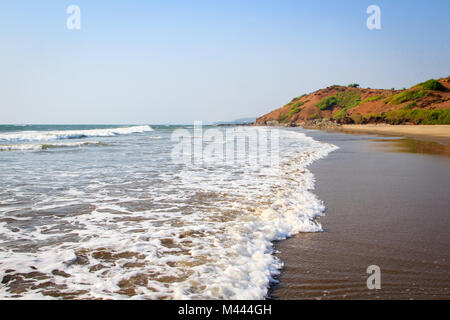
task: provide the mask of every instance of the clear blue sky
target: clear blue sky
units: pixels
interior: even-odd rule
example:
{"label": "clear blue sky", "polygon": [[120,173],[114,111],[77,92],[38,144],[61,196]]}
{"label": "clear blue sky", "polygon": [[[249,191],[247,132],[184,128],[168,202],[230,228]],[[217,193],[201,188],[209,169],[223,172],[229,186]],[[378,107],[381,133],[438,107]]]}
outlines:
{"label": "clear blue sky", "polygon": [[[420,1],[394,0],[384,1],[332,0],[288,1],[278,0],[150,1],[64,0],[33,1],[1,1],[0,8],[0,123],[192,123],[195,119],[207,122],[245,117],[259,116],[287,102],[293,97],[333,84],[359,83],[363,86],[375,88],[407,87],[427,79],[450,76],[450,0]],[[372,4],[380,5],[382,12],[382,30],[371,31],[366,28],[366,8]],[[81,31],[71,31],[66,28],[66,9],[71,3],[81,7]]]}

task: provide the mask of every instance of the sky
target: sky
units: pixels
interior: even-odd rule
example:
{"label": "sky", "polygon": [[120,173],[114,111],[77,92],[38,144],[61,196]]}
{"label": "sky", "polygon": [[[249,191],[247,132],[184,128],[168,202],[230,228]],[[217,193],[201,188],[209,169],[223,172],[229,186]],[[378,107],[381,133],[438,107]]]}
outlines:
{"label": "sky", "polygon": [[[0,2],[0,124],[188,124],[197,121],[210,122],[260,116],[287,103],[294,97],[331,85],[357,83],[363,87],[380,88],[404,88],[431,78],[450,76],[450,0],[413,1],[405,0],[304,0],[238,0],[211,1],[171,0],[152,1],[62,0],[16,0]],[[368,5],[377,4],[381,10],[381,30],[369,30],[366,25]],[[80,7],[80,30],[68,30],[66,23],[70,15],[65,12],[70,4]]]}

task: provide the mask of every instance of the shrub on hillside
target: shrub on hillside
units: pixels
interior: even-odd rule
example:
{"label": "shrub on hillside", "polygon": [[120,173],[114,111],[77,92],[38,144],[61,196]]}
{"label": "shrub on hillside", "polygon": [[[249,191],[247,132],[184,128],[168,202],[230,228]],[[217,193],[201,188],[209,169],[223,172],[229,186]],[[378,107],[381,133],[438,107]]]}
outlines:
{"label": "shrub on hillside", "polygon": [[450,109],[437,110],[419,109],[401,109],[383,113],[373,114],[366,114],[362,115],[362,119],[358,118],[351,118],[357,123],[383,122],[395,125],[407,123],[412,123],[418,125],[432,125],[443,124],[450,125]]}
{"label": "shrub on hillside", "polygon": [[393,96],[385,101],[387,103],[395,105],[403,103],[409,101],[413,101],[418,100],[427,96],[428,94],[429,93],[424,90],[408,90],[410,91],[405,91]]}
{"label": "shrub on hillside", "polygon": [[335,96],[337,100],[337,105],[342,108],[334,113],[332,117],[332,118],[336,120],[344,118],[347,114],[347,111],[351,110],[357,106],[361,103],[360,96],[360,92],[357,90],[350,90],[352,91],[341,92],[336,94]]}
{"label": "shrub on hillside", "polygon": [[386,97],[383,95],[379,95],[377,96],[373,96],[366,99],[362,101],[361,100],[361,104],[368,102],[371,102],[380,100]]}
{"label": "shrub on hillside", "polygon": [[430,80],[420,83],[414,87],[416,87],[425,90],[448,91],[447,90],[445,86],[444,86],[438,81],[434,79],[430,79]]}
{"label": "shrub on hillside", "polygon": [[306,94],[304,94],[298,97],[297,97],[294,98],[290,101],[293,102],[297,100],[301,100],[300,99],[306,96]]}
{"label": "shrub on hillside", "polygon": [[321,110],[325,110],[329,109],[334,106],[336,106],[338,102],[336,97],[335,96],[331,96],[323,99],[318,103],[315,105]]}

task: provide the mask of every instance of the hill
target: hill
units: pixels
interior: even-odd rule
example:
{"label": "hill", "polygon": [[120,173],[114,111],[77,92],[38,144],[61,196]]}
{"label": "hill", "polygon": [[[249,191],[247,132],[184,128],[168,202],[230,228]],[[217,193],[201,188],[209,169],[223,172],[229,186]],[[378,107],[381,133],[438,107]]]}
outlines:
{"label": "hill", "polygon": [[450,77],[437,80],[432,79],[418,84],[408,89],[396,90],[361,88],[356,83],[348,86],[334,85],[308,94],[304,94],[291,100],[288,104],[256,119],[256,125],[283,125],[288,126],[305,125],[324,121],[334,124],[358,124],[377,123],[400,124],[450,124]]}

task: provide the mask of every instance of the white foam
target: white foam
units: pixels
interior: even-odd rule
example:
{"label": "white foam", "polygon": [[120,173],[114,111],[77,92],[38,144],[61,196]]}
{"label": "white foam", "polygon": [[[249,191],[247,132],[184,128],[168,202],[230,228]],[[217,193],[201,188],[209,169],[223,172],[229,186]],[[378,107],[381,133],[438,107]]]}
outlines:
{"label": "white foam", "polygon": [[16,142],[48,141],[66,139],[76,139],[90,137],[107,137],[126,134],[149,132],[147,131],[154,131],[150,126],[146,125],[144,126],[138,126],[114,128],[82,130],[71,130],[49,131],[30,131],[12,132],[0,134],[0,141]]}
{"label": "white foam", "polygon": [[[0,223],[0,232],[5,241],[42,242],[47,244],[32,252],[8,249],[0,245],[0,278],[9,268],[22,273],[32,272],[31,266],[49,276],[53,284],[66,287],[60,292],[67,293],[83,290],[76,298],[106,298],[119,299],[130,298],[122,291],[124,282],[139,278],[133,288],[132,299],[263,299],[283,264],[274,254],[273,241],[283,239],[299,232],[318,232],[323,229],[315,219],[323,214],[324,205],[312,192],[315,178],[306,166],[335,150],[335,146],[318,142],[298,132],[283,130],[280,134],[281,171],[267,167],[256,171],[249,167],[214,164],[207,167],[186,167],[180,171],[165,171],[164,160],[159,160],[156,168],[160,171],[159,182],[147,176],[145,171],[151,163],[145,158],[137,167],[131,159],[110,171],[106,168],[95,167],[83,170],[83,174],[89,177],[89,185],[72,178],[80,175],[76,172],[63,172],[46,169],[35,172],[44,187],[49,180],[56,188],[67,189],[58,193],[48,193],[36,198],[33,208],[38,218],[40,212],[65,212],[61,208],[78,203],[95,206],[91,212],[77,215],[60,216],[32,229],[11,230],[6,222]],[[93,253],[104,250],[116,254],[132,251],[140,256],[122,257],[111,261]],[[65,230],[48,232],[59,225],[69,226],[79,239],[74,242],[54,240],[67,237],[69,232]],[[42,298],[44,290],[34,287],[21,294],[22,298]],[[5,284],[0,289],[0,297],[9,298],[15,296]],[[88,264],[77,264],[76,251],[89,257]],[[67,278],[51,275],[55,268],[71,275]],[[133,195],[129,193],[134,186],[141,191]],[[98,270],[89,270],[100,263],[105,267]],[[149,154],[150,160],[163,152]],[[144,205],[130,208],[127,203]],[[0,217],[7,211],[0,207]],[[269,130],[265,128],[253,128],[250,130]],[[5,181],[5,187],[12,182]]]}
{"label": "white foam", "polygon": [[41,150],[45,150],[55,148],[60,148],[79,147],[91,145],[103,145],[103,143],[98,141],[86,141],[82,142],[76,142],[46,143],[24,144],[22,144],[0,145],[0,151],[20,151]]}

